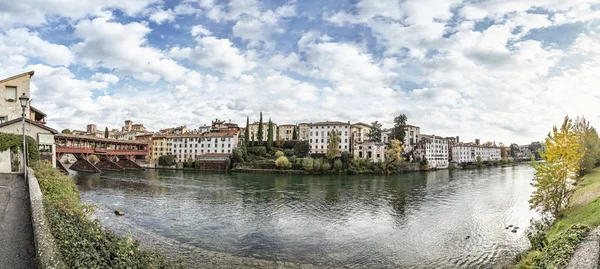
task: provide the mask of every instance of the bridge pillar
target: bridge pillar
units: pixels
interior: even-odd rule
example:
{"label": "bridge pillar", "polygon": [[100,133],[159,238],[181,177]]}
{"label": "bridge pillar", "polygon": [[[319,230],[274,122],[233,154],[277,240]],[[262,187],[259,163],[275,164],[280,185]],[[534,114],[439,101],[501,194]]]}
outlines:
{"label": "bridge pillar", "polygon": [[98,163],[96,163],[96,167],[97,167],[101,170],[121,171],[125,171],[125,169],[118,164],[113,161],[111,156],[103,155]]}
{"label": "bridge pillar", "polygon": [[89,156],[87,156],[84,154],[74,154],[77,159],[77,160],[74,164],[70,166],[70,169],[75,171],[88,172],[98,173],[102,171],[99,169],[90,162],[88,160]]}
{"label": "bridge pillar", "polygon": [[119,162],[118,160],[117,164],[126,169],[141,169],[142,167],[129,158],[124,156],[123,158],[119,157]]}

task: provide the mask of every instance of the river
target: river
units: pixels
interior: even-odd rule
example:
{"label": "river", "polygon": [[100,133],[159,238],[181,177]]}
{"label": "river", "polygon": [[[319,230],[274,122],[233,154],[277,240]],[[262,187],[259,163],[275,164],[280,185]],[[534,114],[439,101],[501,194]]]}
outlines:
{"label": "river", "polygon": [[[97,174],[81,173],[74,176],[84,202],[99,205],[98,217],[105,226],[123,233],[134,226],[171,240],[203,249],[239,256],[333,267],[362,268],[500,268],[509,264],[517,254],[529,246],[525,233],[530,219],[538,215],[528,208],[528,199],[534,188],[530,185],[534,170],[528,164],[513,167],[450,171],[446,170],[385,176],[377,175],[336,175],[326,176],[247,174],[238,173],[228,174],[156,170],[117,172],[105,172]],[[520,226],[516,234],[504,227],[510,224]],[[119,218],[111,212],[118,209],[127,214]]]}

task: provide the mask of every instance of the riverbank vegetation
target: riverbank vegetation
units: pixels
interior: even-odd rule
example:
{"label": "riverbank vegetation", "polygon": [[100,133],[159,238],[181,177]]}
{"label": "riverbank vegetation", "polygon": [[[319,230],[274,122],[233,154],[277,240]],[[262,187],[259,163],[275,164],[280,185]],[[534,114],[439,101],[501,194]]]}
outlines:
{"label": "riverbank vegetation", "polygon": [[138,243],[128,238],[120,237],[110,230],[102,228],[98,220],[91,220],[93,208],[80,202],[78,190],[72,179],[63,174],[48,163],[39,161],[32,166],[43,194],[45,212],[49,222],[51,232],[54,237],[63,260],[70,268],[181,268],[181,265],[167,261],[161,256],[150,251],[141,250]]}
{"label": "riverbank vegetation", "polygon": [[520,257],[520,261],[514,268],[565,268],[576,247],[588,231],[600,225],[600,168],[595,168],[600,160],[600,145],[597,132],[585,119],[579,119],[573,120],[566,117],[559,129],[556,125],[545,140],[546,151],[541,153],[541,158],[545,161],[540,163],[531,162],[536,171],[532,185],[536,187],[529,202],[532,209],[536,209],[542,213],[542,219],[535,222],[534,230],[528,234],[531,244],[531,249]]}

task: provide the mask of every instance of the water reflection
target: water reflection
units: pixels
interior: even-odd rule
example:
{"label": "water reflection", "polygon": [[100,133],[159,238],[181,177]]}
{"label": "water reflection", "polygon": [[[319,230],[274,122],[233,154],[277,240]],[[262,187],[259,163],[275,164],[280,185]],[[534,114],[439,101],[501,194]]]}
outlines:
{"label": "water reflection", "polygon": [[[75,176],[84,201],[103,205],[108,213],[116,208],[127,212],[126,217],[137,225],[174,239],[208,249],[227,252],[237,255],[336,266],[359,267],[399,267],[422,268],[490,267],[503,265],[527,246],[525,235],[508,233],[502,228],[507,224],[517,224],[524,228],[535,214],[528,209],[527,200],[532,189],[529,184],[533,171],[528,165],[519,167],[461,171],[440,171],[388,176],[371,175],[349,176],[316,176],[190,173],[181,171],[132,171],[121,173],[82,174]],[[107,226],[119,219],[107,214],[101,217]]]}

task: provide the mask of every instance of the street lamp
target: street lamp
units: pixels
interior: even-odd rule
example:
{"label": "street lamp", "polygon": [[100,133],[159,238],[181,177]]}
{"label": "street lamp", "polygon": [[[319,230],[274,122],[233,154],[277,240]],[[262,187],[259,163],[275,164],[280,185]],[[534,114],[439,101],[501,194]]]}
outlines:
{"label": "street lamp", "polygon": [[20,98],[19,96],[19,100],[22,108],[23,113],[22,114],[22,121],[23,141],[23,160],[24,176],[26,180],[27,178],[27,158],[26,154],[27,148],[26,144],[25,127],[25,116],[26,118],[25,110],[27,106],[29,99],[24,92]]}

